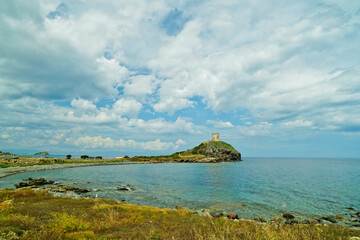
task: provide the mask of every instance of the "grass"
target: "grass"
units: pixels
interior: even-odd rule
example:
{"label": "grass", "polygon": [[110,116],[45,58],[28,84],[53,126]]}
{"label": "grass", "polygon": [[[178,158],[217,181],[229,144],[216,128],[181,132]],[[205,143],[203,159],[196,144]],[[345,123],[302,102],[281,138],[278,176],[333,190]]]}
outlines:
{"label": "grass", "polygon": [[276,239],[300,239],[304,240],[311,239],[348,239],[353,236],[360,236],[359,230],[333,225],[326,226],[313,224],[307,225],[261,224],[250,221],[241,221],[237,222],[227,219],[202,217],[185,210],[174,210],[128,204],[124,204],[114,200],[96,199],[79,199],[60,197],[55,197],[46,192],[30,190],[0,190],[0,239]]}
{"label": "grass", "polygon": [[222,141],[211,141],[208,143],[211,147],[212,146],[219,148],[222,148],[230,150],[235,150],[234,147],[227,143]]}

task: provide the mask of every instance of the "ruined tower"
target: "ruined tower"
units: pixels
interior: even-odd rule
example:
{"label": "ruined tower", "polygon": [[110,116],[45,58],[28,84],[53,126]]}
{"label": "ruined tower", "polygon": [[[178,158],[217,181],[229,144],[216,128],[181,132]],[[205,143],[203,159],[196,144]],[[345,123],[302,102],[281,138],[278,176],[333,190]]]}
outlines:
{"label": "ruined tower", "polygon": [[219,133],[212,133],[212,141],[220,141],[219,138]]}

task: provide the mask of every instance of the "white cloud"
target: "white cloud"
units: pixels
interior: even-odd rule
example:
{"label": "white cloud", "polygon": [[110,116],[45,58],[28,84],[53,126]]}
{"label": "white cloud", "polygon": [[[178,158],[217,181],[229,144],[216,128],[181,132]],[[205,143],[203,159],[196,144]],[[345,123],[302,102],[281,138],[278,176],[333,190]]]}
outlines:
{"label": "white cloud", "polygon": [[96,105],[95,105],[90,101],[82,99],[73,99],[71,102],[71,106],[82,111],[89,112],[95,112],[97,109]]}
{"label": "white cloud", "polygon": [[223,121],[217,121],[211,120],[207,120],[206,123],[209,124],[214,125],[215,128],[232,128],[234,127],[232,123],[228,121],[227,122]]}
{"label": "white cloud", "polygon": [[133,99],[118,99],[113,105],[113,111],[117,114],[122,115],[120,116],[126,115],[132,117],[136,117],[139,112],[142,108],[142,104],[139,102]]}
{"label": "white cloud", "polygon": [[108,137],[106,138],[99,136],[89,137],[91,136],[84,136],[72,141],[75,145],[84,148],[138,148],[142,150],[147,150],[156,151],[165,150],[176,147],[176,144],[169,142],[162,142],[158,139],[153,141],[139,142],[132,140],[123,140],[125,139],[114,140]]}
{"label": "white cloud", "polygon": [[282,125],[286,127],[291,127],[289,128],[296,127],[312,127],[313,125],[314,124],[310,121],[298,120],[294,120],[296,121],[291,121],[285,122],[280,125]]}

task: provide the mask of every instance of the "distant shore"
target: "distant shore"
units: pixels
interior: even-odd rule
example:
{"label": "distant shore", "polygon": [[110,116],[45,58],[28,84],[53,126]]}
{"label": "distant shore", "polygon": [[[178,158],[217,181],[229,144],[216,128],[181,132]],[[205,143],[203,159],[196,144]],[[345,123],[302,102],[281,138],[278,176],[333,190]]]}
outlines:
{"label": "distant shore", "polygon": [[69,168],[82,167],[93,166],[114,165],[139,164],[145,163],[147,162],[95,162],[93,163],[71,163],[55,164],[41,165],[19,166],[15,166],[4,168],[0,168],[0,178],[2,178],[16,174],[28,172],[33,172],[38,171],[49,170],[60,169]]}

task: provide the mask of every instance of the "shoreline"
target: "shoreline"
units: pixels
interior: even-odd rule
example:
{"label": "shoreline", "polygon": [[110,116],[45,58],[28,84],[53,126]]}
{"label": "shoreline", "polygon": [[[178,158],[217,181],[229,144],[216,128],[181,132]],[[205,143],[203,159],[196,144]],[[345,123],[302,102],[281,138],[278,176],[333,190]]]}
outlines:
{"label": "shoreline", "polygon": [[20,166],[10,167],[4,168],[0,168],[0,179],[3,178],[13,175],[22,173],[31,172],[43,171],[48,170],[52,170],[68,168],[84,167],[93,166],[117,165],[139,164],[143,164],[148,162],[98,162],[96,163],[74,163],[52,164],[42,165]]}

